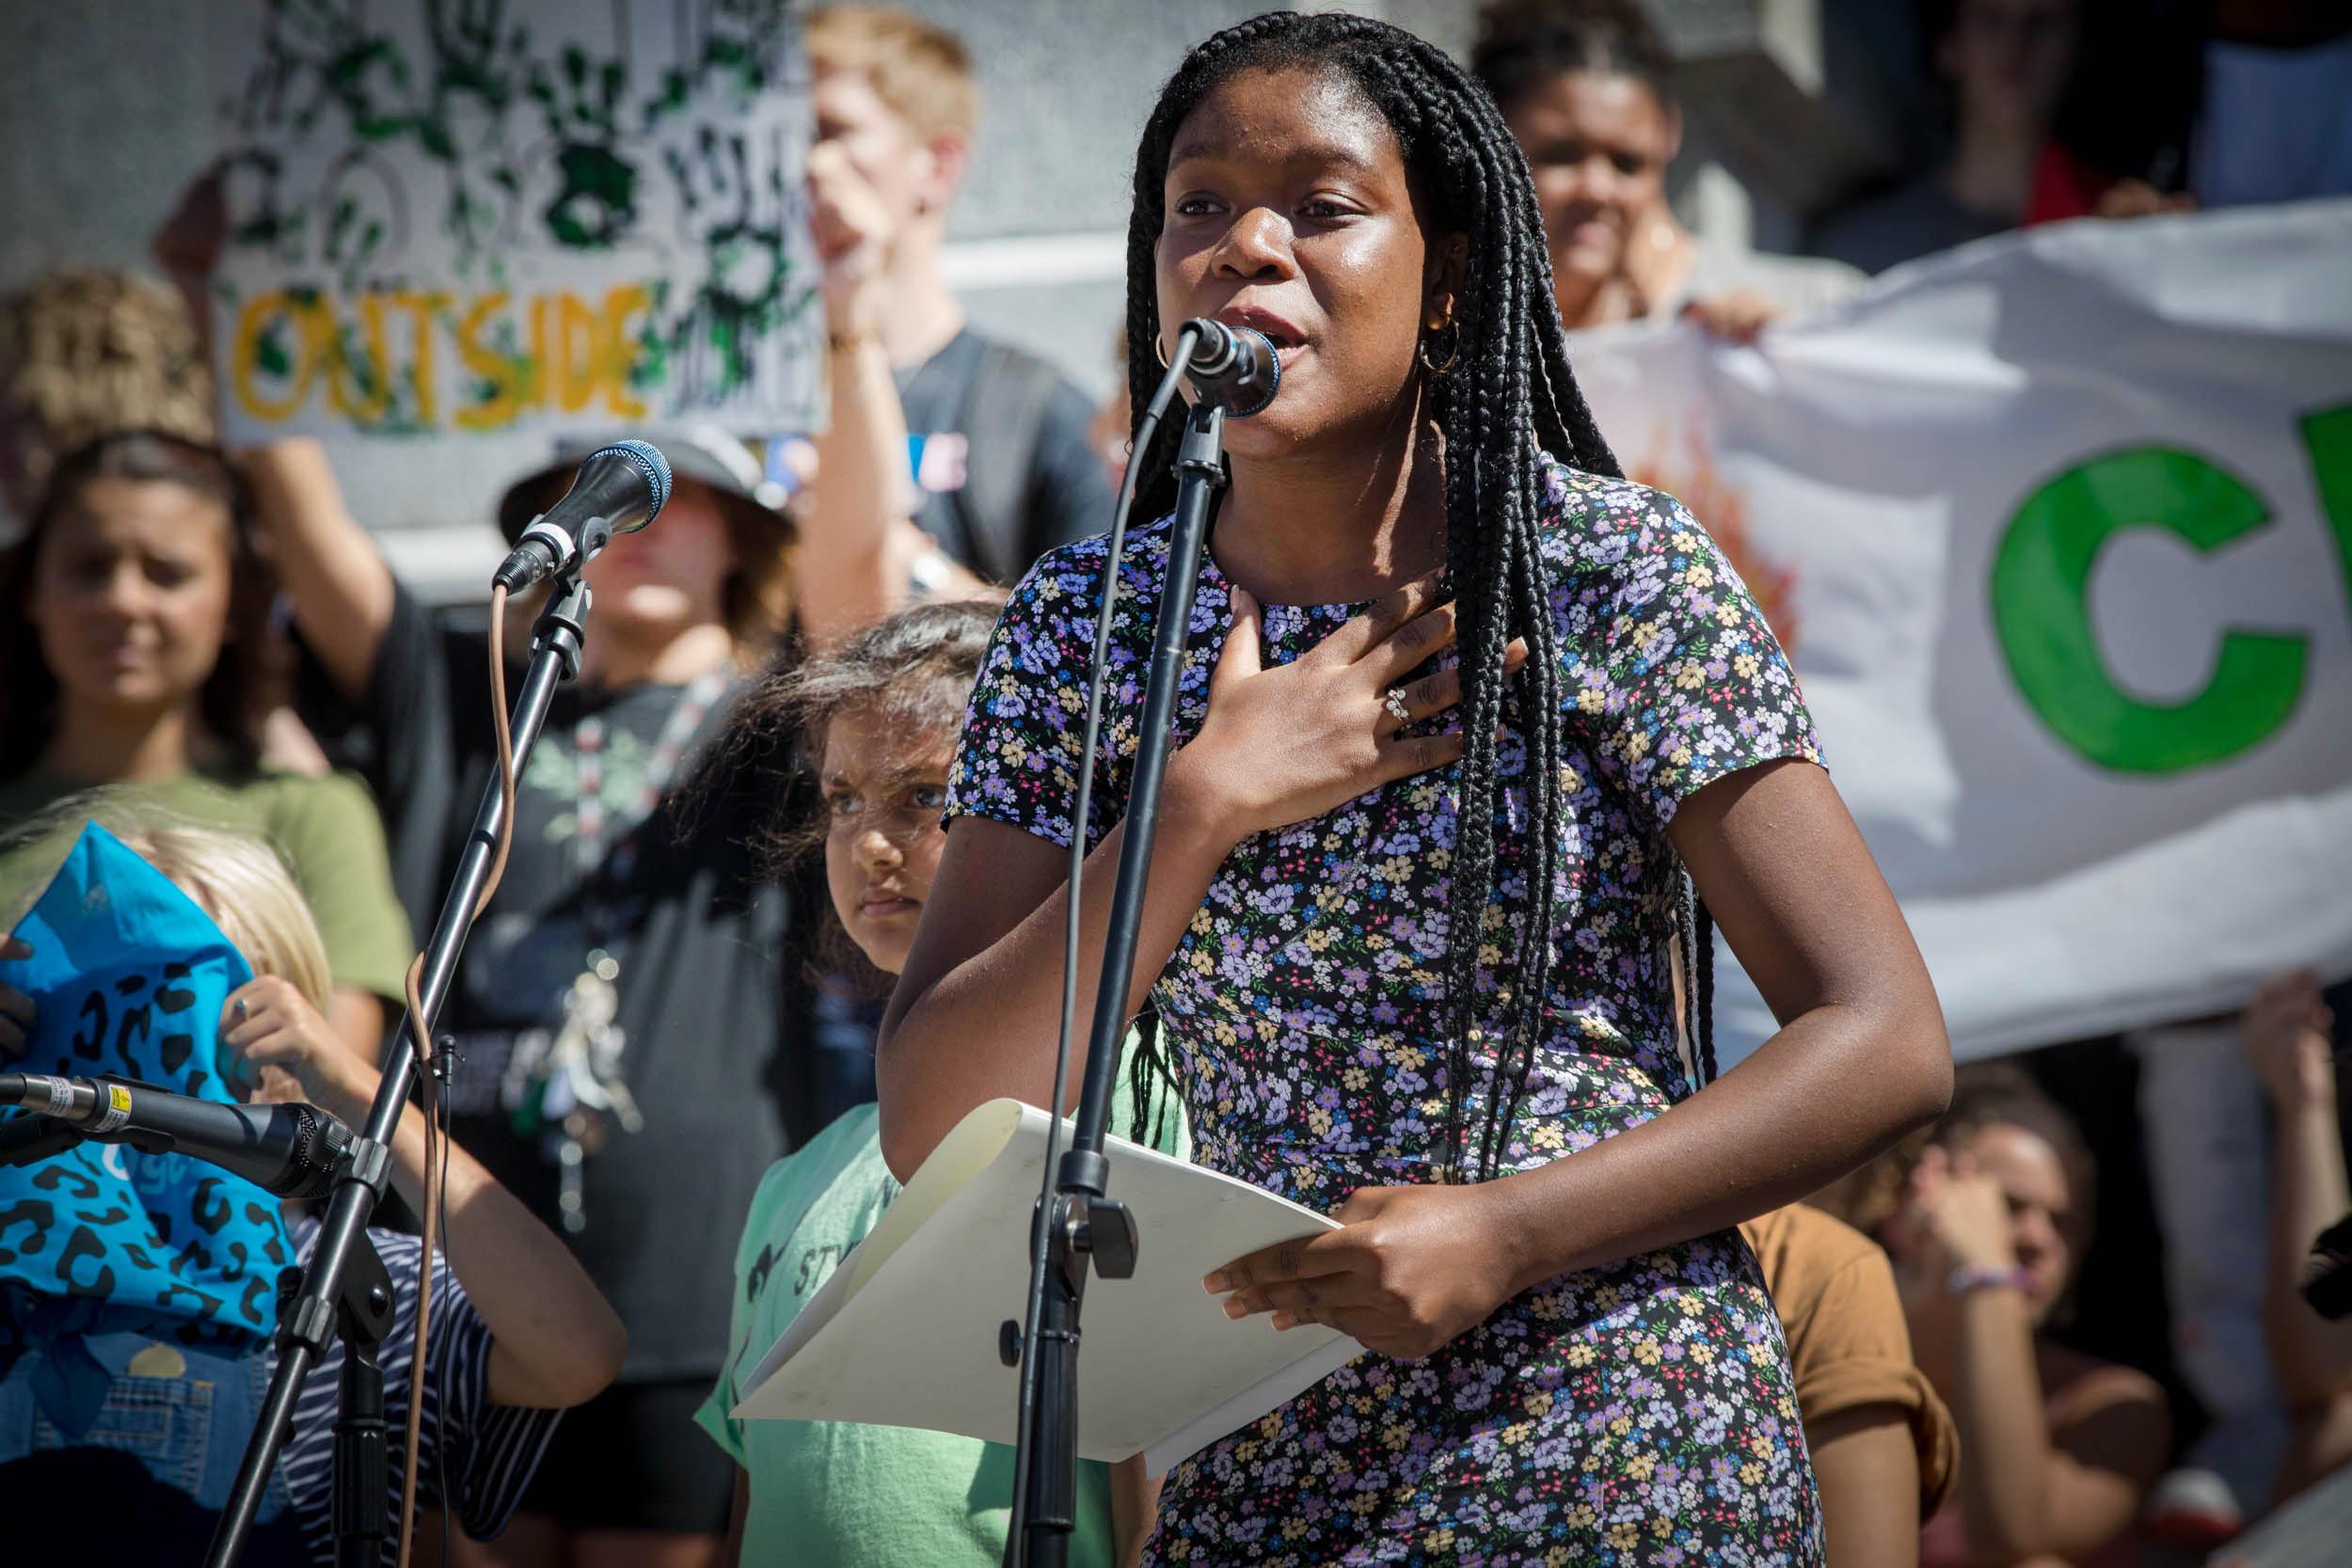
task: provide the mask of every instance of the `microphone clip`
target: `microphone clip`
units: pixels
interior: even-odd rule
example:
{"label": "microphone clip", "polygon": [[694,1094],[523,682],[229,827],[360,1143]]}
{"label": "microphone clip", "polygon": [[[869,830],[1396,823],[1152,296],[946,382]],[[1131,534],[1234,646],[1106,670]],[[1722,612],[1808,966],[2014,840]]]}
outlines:
{"label": "microphone clip", "polygon": [[510,555],[494,575],[493,585],[505,587],[511,595],[558,574],[577,571],[603,551],[612,538],[610,521],[601,515],[588,517],[576,536],[546,513],[534,518],[518,538]]}

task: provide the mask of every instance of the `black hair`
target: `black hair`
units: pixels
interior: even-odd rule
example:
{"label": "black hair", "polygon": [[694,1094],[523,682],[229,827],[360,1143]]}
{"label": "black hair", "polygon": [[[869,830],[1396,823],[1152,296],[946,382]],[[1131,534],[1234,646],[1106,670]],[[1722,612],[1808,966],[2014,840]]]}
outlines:
{"label": "black hair", "polygon": [[53,527],[80,502],[87,486],[104,480],[169,483],[222,505],[229,516],[228,557],[230,594],[224,639],[216,663],[197,692],[197,709],[207,730],[243,768],[259,763],[263,721],[285,696],[286,653],[270,622],[277,580],[257,546],[258,517],[248,486],[219,448],[163,431],[137,428],[103,435],[77,448],[56,463],[22,538],[0,556],[0,606],[8,612],[8,628],[0,634],[0,728],[20,749],[0,776],[14,776],[35,762],[54,733],[59,691],[26,610],[40,551]]}
{"label": "black hair", "polygon": [[[1133,431],[1159,377],[1155,255],[1165,218],[1163,185],[1173,139],[1184,119],[1221,83],[1244,70],[1333,71],[1351,83],[1394,134],[1430,231],[1464,235],[1470,253],[1454,320],[1458,347],[1443,372],[1428,376],[1428,407],[1444,438],[1448,580],[1458,604],[1465,740],[1447,958],[1445,1161],[1466,1168],[1464,1110],[1481,953],[1495,918],[1496,825],[1504,800],[1495,735],[1505,714],[1504,648],[1517,636],[1531,647],[1511,707],[1526,719],[1529,886],[1537,891],[1491,970],[1506,978],[1494,1087],[1478,1152],[1478,1175],[1492,1176],[1533,1064],[1550,970],[1549,899],[1564,826],[1558,655],[1539,538],[1545,454],[1588,472],[1616,478],[1623,470],[1596,426],[1567,362],[1542,224],[1525,161],[1487,91],[1433,44],[1383,23],[1346,14],[1269,12],[1216,34],[1191,51],[1163,88],[1138,145],[1129,240],[1126,336]],[[1139,463],[1138,515],[1159,516],[1173,505],[1176,422],[1166,422]]]}
{"label": "black hair", "polygon": [[[809,775],[821,768],[828,728],[834,718],[851,713],[882,718],[901,736],[921,736],[957,729],[983,663],[988,641],[1009,594],[986,588],[958,598],[918,601],[862,629],[837,646],[811,655],[783,654],[732,710],[723,737],[699,771],[690,795],[706,804],[711,792],[789,764],[794,752]],[[809,789],[757,789],[764,816],[748,844],[762,876],[787,883],[804,875],[824,844],[828,823],[821,797]],[[1158,1018],[1149,1006],[1135,1022],[1138,1043],[1128,1063],[1132,1111],[1126,1132],[1133,1141],[1159,1145],[1168,1132],[1175,1086],[1160,1053]],[[815,895],[825,912],[806,974],[810,983],[867,1003],[887,998],[894,978],[874,966],[851,939],[821,889]]]}
{"label": "black hair", "polygon": [[1537,84],[1564,75],[1589,73],[1623,76],[1642,83],[1668,111],[1676,106],[1673,56],[1635,0],[1498,0],[1481,11],[1479,34],[1471,54],[1471,72],[1506,114],[1519,97]]}
{"label": "black hair", "polygon": [[[821,767],[828,727],[845,712],[882,718],[902,737],[953,734],[961,717],[1005,595],[984,592],[969,597],[918,602],[873,623],[833,648],[803,656],[798,649],[784,650],[729,712],[725,729],[682,794],[683,808],[694,817],[719,794],[739,789],[757,802],[748,848],[759,877],[791,884],[808,873],[826,838],[827,819],[819,791],[806,786]],[[887,996],[892,977],[874,968],[849,936],[820,888],[815,895],[824,913],[808,976],[814,982],[864,1001]],[[771,782],[779,772],[791,776],[797,786],[778,789]]]}

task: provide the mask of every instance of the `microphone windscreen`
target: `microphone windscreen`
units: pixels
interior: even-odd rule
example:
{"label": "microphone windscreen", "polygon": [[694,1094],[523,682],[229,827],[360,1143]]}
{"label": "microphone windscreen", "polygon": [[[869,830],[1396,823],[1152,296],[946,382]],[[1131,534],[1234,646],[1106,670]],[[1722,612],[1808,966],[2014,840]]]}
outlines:
{"label": "microphone windscreen", "polygon": [[616,455],[631,463],[646,477],[652,493],[651,504],[647,513],[647,521],[665,506],[673,486],[673,474],[668,461],[657,448],[643,440],[626,439],[607,446],[592,456]]}

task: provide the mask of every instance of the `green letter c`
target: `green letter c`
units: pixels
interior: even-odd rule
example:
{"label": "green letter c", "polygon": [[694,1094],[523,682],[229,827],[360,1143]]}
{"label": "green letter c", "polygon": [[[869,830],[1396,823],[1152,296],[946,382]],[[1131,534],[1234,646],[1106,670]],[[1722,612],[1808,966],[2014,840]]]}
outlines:
{"label": "green letter c", "polygon": [[2105,669],[2090,624],[2086,594],[2095,559],[2113,535],[2138,525],[2163,528],[2202,554],[2265,525],[2268,513],[2248,485],[2203,457],[2153,446],[2103,456],[2071,468],[2041,488],[2019,508],[1997,547],[1992,579],[1994,625],[2013,678],[2029,705],[2058,737],[2092,763],[2122,772],[2168,775],[2221,761],[2261,741],[2290,716],[2302,690],[2308,642],[2298,635],[2229,630],[2222,637],[2212,676],[2202,690],[2177,705],[2148,704],[2120,689]]}

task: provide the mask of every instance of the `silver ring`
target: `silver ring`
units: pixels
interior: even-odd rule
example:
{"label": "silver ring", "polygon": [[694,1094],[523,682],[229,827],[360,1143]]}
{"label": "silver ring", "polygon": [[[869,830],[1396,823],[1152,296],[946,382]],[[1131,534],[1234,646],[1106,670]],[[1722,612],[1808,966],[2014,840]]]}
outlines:
{"label": "silver ring", "polygon": [[234,1002],[232,1007],[232,1014],[235,1021],[240,1023],[244,1022],[247,1016],[248,1006],[246,999],[239,996]]}
{"label": "silver ring", "polygon": [[1391,687],[1385,691],[1383,705],[1388,712],[1401,723],[1409,723],[1412,718],[1404,689],[1398,687]]}

